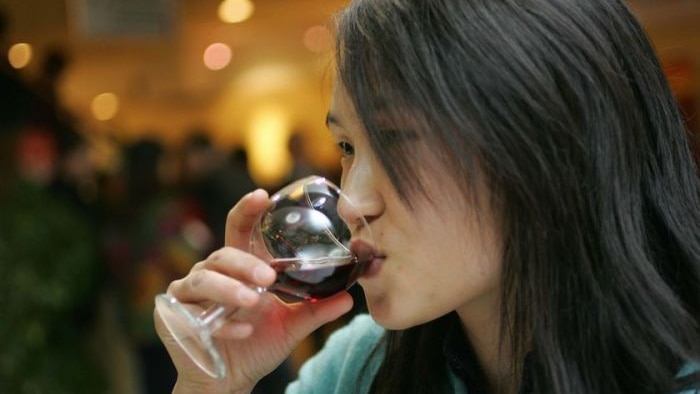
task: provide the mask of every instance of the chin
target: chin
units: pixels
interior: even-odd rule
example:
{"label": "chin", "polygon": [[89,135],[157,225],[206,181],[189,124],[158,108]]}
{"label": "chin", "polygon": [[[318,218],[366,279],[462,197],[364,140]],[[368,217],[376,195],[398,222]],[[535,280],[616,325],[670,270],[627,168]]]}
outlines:
{"label": "chin", "polygon": [[421,323],[409,318],[405,313],[401,313],[395,308],[391,308],[389,302],[385,299],[380,300],[376,299],[372,300],[368,298],[367,303],[368,310],[374,321],[379,325],[388,330],[402,330],[410,328]]}

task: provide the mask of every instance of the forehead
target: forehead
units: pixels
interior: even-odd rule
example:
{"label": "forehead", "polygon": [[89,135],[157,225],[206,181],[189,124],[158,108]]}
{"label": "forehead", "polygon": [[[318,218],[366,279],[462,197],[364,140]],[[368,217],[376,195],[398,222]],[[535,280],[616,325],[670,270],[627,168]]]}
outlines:
{"label": "forehead", "polygon": [[343,121],[351,120],[352,119],[357,120],[358,116],[354,105],[344,85],[340,82],[335,82],[333,89],[332,98],[329,111],[330,120]]}
{"label": "forehead", "polygon": [[407,133],[414,137],[430,140],[429,129],[424,122],[420,122],[422,118],[420,111],[409,108],[406,104],[394,103],[386,98],[373,96],[367,99],[371,101],[364,109],[364,119],[358,111],[352,98],[341,82],[334,84],[332,100],[326,121],[327,125],[344,126],[354,128],[358,127],[368,134],[379,135],[385,134],[389,131]]}
{"label": "forehead", "polygon": [[345,136],[350,136],[355,140],[362,138],[368,138],[367,131],[355,108],[354,103],[342,84],[336,83],[333,90],[332,100],[326,118],[326,125],[333,135],[337,135],[341,134]]}

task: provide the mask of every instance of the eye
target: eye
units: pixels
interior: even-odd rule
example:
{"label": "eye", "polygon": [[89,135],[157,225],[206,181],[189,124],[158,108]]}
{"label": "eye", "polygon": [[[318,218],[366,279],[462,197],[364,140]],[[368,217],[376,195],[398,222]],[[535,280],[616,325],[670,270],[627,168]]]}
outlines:
{"label": "eye", "polygon": [[343,157],[353,156],[354,154],[354,146],[348,142],[346,141],[342,141],[338,143],[338,147]]}

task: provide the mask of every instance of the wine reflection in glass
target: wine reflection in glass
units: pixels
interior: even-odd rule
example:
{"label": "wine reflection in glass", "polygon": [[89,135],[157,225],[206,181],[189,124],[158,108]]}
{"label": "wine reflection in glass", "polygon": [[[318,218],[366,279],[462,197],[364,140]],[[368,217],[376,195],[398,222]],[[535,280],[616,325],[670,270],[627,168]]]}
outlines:
{"label": "wine reflection in glass", "polygon": [[[372,262],[374,247],[369,228],[363,216],[338,187],[324,177],[310,176],[299,180],[281,189],[270,198],[270,205],[262,214],[251,233],[250,252],[270,264],[277,273],[276,281],[268,288],[255,288],[260,292],[270,292],[286,303],[305,302],[314,302],[348,289]],[[224,378],[227,369],[222,357],[213,340],[213,333],[223,325],[239,309],[217,304],[207,309],[195,304],[185,304],[168,294],[159,294],[156,298],[156,308],[167,328],[178,343],[196,364],[211,377]],[[352,210],[352,220],[356,220],[363,229],[362,241],[351,243],[351,231],[338,213],[338,204],[343,204],[343,210]]]}

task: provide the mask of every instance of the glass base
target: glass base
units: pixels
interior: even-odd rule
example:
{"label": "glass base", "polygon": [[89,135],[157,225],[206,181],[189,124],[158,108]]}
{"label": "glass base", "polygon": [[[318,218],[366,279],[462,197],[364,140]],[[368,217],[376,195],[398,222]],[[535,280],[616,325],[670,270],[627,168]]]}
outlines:
{"label": "glass base", "polygon": [[216,378],[223,378],[226,374],[226,368],[221,356],[214,344],[210,329],[198,318],[205,312],[202,308],[195,305],[188,305],[181,303],[175,298],[167,294],[159,294],[155,300],[156,308],[165,325],[179,345],[185,351],[195,364],[210,376]]}

